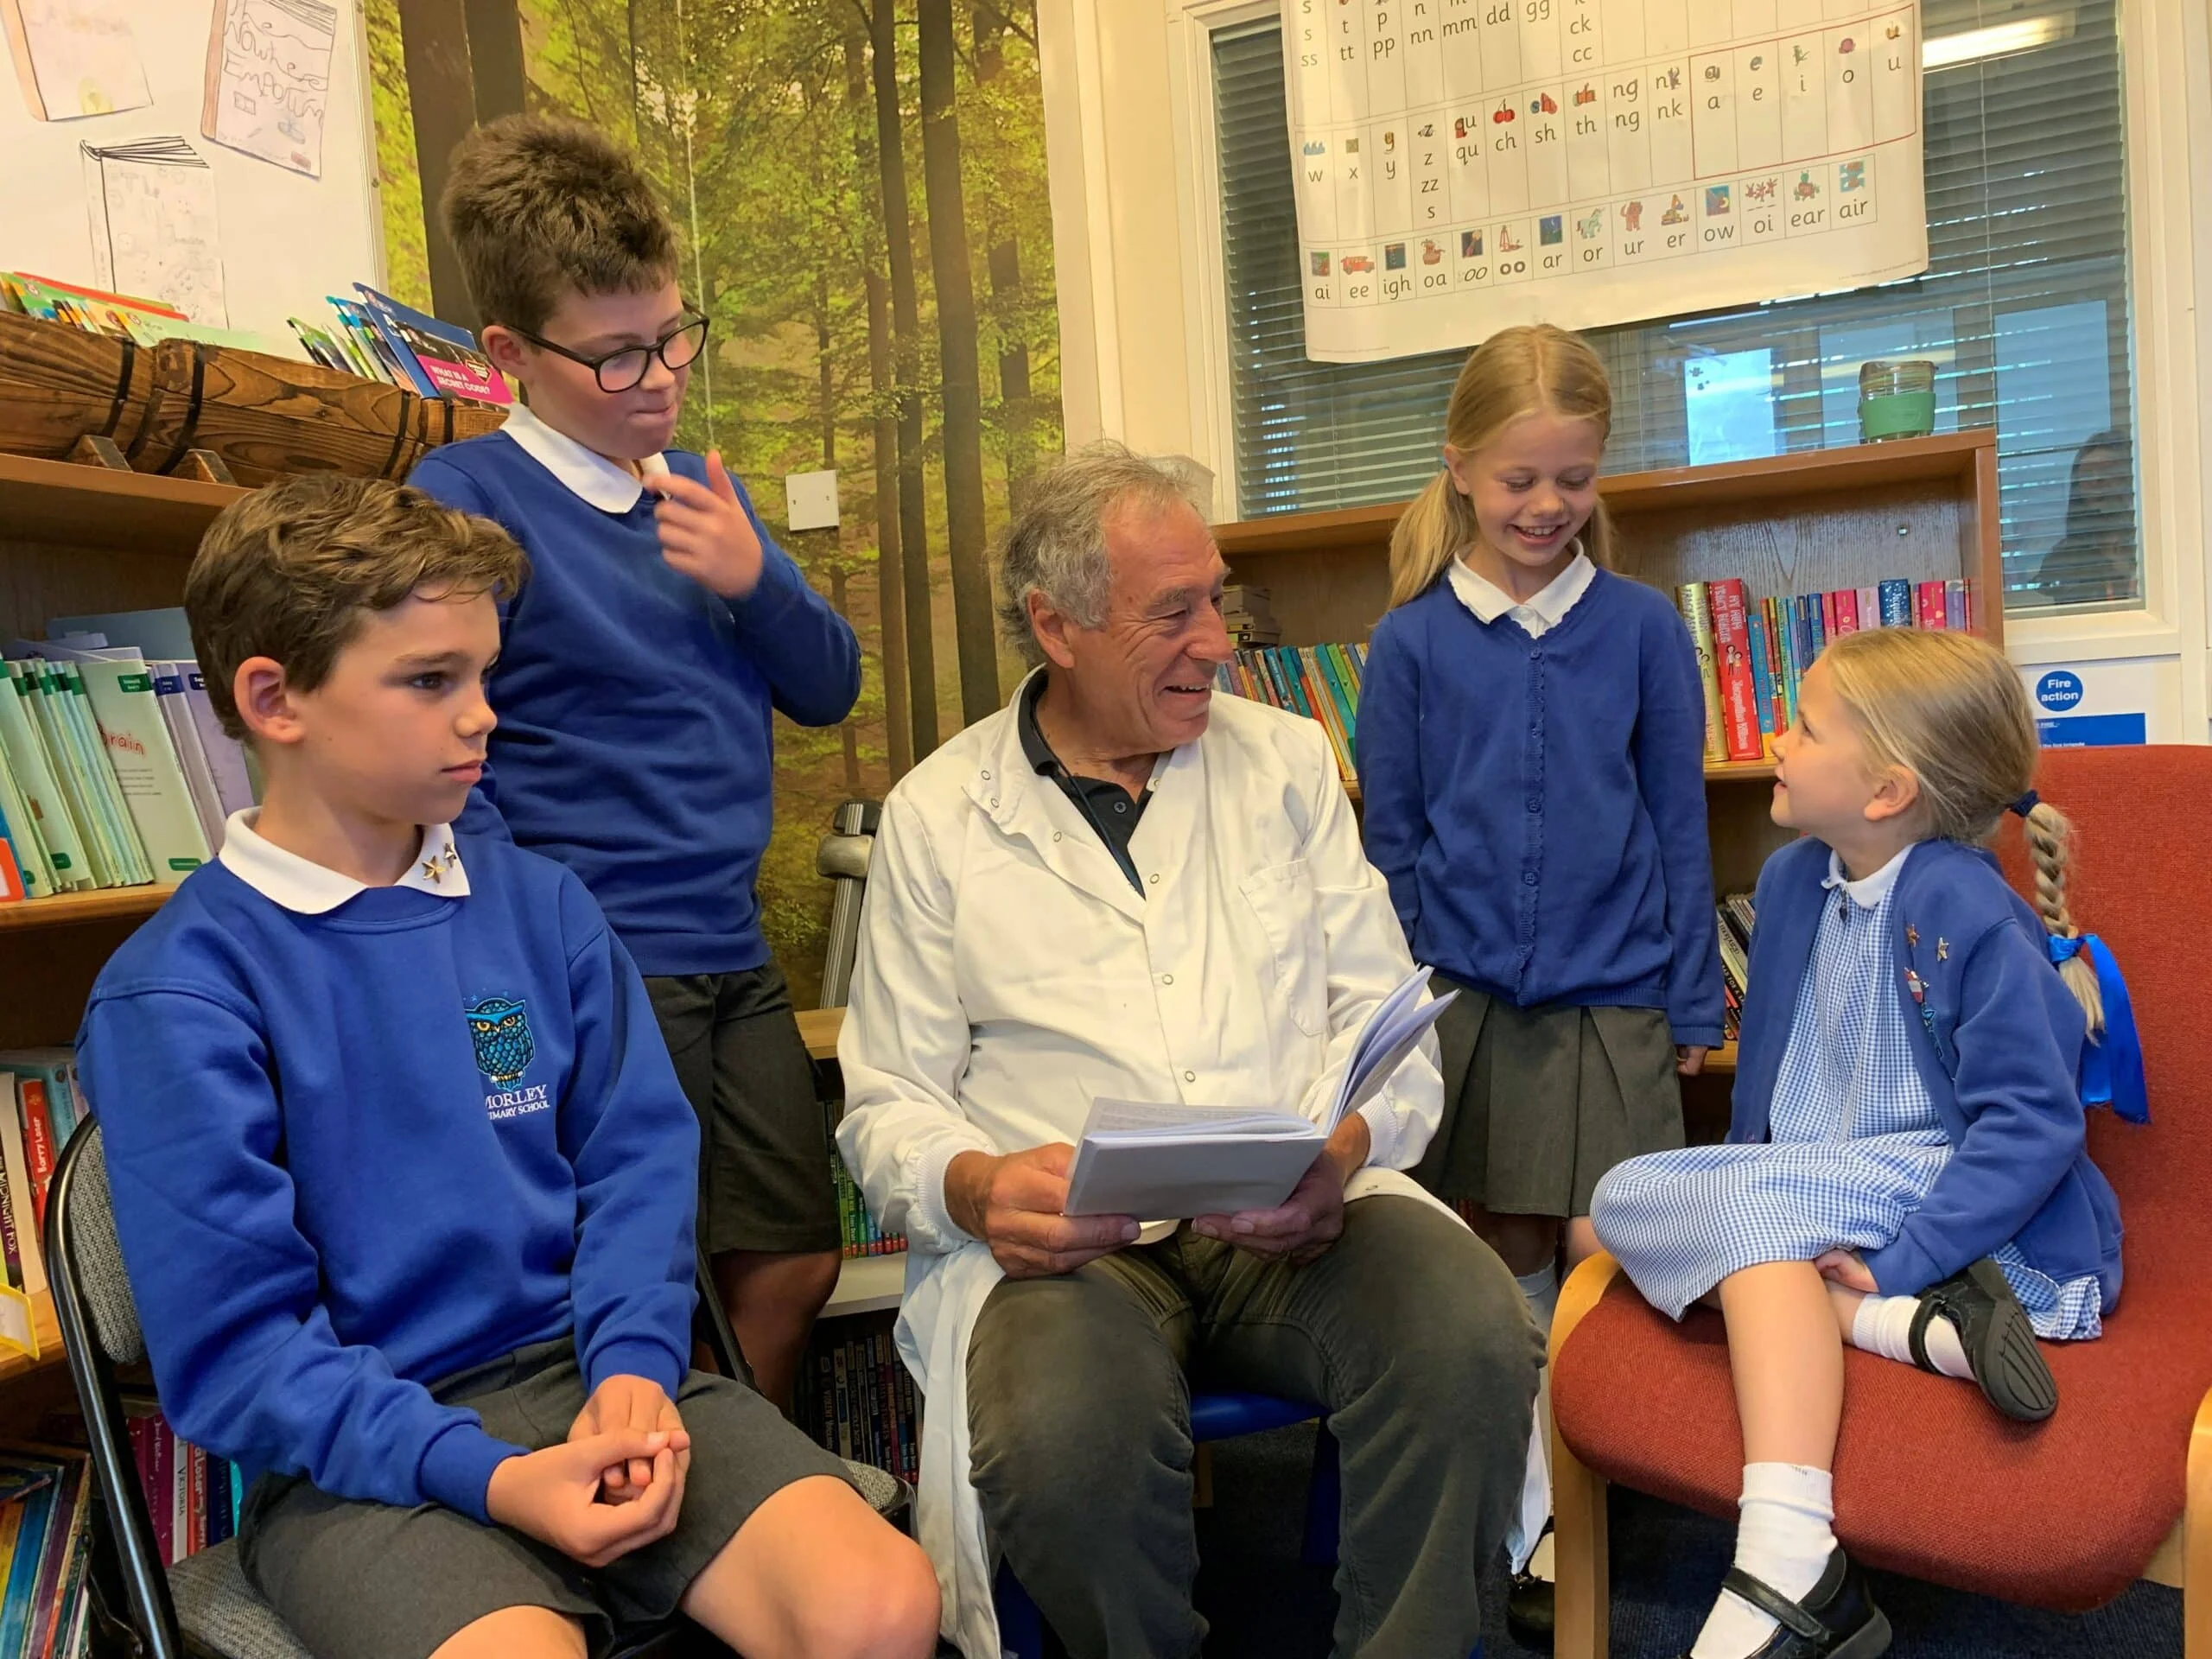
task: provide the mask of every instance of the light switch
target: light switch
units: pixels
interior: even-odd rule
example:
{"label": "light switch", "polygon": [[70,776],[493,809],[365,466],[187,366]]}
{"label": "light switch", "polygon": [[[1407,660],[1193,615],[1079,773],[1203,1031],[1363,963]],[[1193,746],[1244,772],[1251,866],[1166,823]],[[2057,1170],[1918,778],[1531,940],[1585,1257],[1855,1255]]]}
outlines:
{"label": "light switch", "polygon": [[836,471],[823,470],[785,475],[787,526],[792,531],[836,528],[840,523]]}

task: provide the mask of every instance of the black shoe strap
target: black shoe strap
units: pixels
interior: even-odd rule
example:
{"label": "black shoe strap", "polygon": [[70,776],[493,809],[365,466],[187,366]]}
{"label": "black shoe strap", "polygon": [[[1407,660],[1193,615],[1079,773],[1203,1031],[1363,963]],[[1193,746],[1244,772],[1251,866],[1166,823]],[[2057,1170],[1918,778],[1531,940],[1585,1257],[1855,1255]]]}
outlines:
{"label": "black shoe strap", "polygon": [[1802,1637],[1815,1643],[1826,1643],[1833,1637],[1834,1632],[1797,1602],[1784,1596],[1763,1581],[1732,1565],[1724,1576],[1721,1586]]}
{"label": "black shoe strap", "polygon": [[1941,1296],[1932,1291],[1923,1294],[1919,1300],[1909,1328],[1909,1350],[1914,1363],[1920,1369],[1931,1374],[1942,1374],[1929,1356],[1926,1345],[1926,1330],[1934,1319],[1948,1317],[1948,1311]]}

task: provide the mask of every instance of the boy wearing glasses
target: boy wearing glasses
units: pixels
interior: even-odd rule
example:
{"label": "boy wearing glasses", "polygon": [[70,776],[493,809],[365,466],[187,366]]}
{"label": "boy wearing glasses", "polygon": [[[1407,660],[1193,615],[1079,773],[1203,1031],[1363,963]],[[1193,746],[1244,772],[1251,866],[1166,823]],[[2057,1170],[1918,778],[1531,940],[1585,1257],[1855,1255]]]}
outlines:
{"label": "boy wearing glasses", "polygon": [[683,1088],[701,1121],[698,1230],[743,1351],[762,1391],[788,1411],[794,1374],[812,1322],[836,1282],[840,1236],[823,1122],[784,978],[763,938],[754,880],[771,829],[773,710],[810,727],[843,720],[860,690],[855,634],[773,542],[720,457],[668,448],[709,325],[679,295],[676,234],[648,180],[632,158],[594,130],[573,121],[517,115],[477,128],[455,150],[442,210],[483,322],[483,349],[529,395],[499,432],[440,448],[418,464],[409,482],[444,502],[497,521],[529,554],[532,579],[501,608],[502,644],[490,691],[501,716],[464,830],[505,825],[516,842],[564,862],[581,877],[640,969]]}

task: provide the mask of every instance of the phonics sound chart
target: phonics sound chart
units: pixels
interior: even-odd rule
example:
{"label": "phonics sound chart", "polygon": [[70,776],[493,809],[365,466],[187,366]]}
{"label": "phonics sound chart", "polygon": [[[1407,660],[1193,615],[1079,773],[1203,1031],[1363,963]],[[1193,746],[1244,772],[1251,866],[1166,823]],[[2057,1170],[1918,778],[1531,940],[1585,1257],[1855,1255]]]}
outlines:
{"label": "phonics sound chart", "polygon": [[1471,345],[1509,324],[1541,321],[1580,328],[1866,285],[1926,269],[1917,7],[1861,0],[1283,0],[1286,64],[1309,357],[1362,361]]}

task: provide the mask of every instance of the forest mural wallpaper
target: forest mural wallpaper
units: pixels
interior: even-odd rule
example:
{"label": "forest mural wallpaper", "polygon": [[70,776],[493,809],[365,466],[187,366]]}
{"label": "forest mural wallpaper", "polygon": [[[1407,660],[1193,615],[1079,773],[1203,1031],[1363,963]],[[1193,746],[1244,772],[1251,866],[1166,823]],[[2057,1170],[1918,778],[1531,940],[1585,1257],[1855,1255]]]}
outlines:
{"label": "forest mural wallpaper", "polygon": [[[721,449],[781,542],[856,628],[867,661],[861,704],[842,728],[816,732],[778,721],[777,833],[761,872],[766,931],[802,1007],[816,1000],[830,897],[813,856],[840,801],[880,796],[918,757],[1001,702],[1015,676],[993,641],[987,546],[1039,461],[1062,447],[1058,333],[1035,14],[1030,0],[518,0],[528,107],[584,118],[638,149],[685,238],[683,288],[714,321],[713,349],[692,378],[680,443]],[[389,281],[402,299],[430,308],[423,200],[403,46],[403,0],[365,0],[375,87],[379,181]],[[841,528],[791,534],[785,530],[784,475],[825,468],[837,471]]]}

